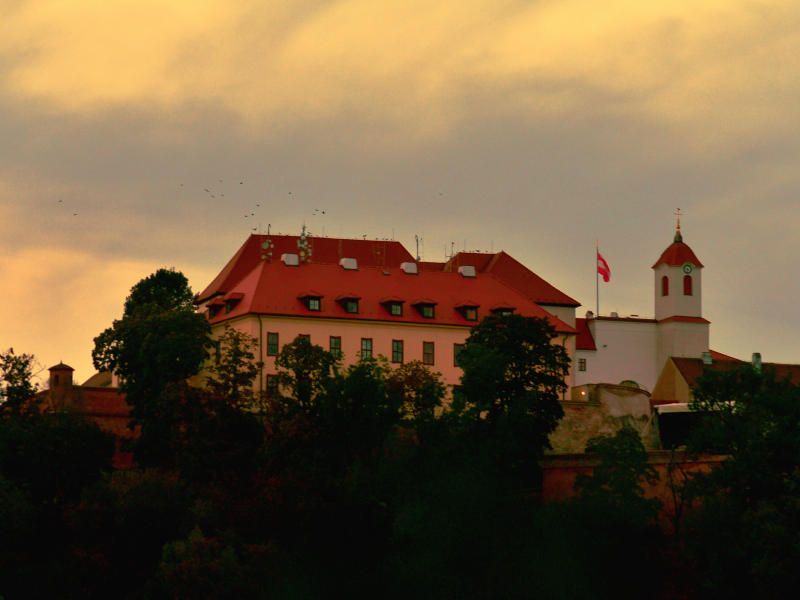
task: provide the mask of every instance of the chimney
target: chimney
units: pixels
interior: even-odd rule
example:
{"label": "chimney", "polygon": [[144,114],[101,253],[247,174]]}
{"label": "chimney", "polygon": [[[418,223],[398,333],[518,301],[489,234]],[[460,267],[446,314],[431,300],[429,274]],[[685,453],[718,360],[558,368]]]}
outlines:
{"label": "chimney", "polygon": [[760,373],[762,369],[762,360],[760,352],[754,352],[752,355],[752,365],[754,369],[757,373]]}

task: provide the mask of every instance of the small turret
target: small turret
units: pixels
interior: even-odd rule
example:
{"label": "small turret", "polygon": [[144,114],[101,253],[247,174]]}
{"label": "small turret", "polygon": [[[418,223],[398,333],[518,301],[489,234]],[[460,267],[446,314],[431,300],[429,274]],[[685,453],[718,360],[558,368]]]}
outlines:
{"label": "small turret", "polygon": [[62,407],[68,402],[72,395],[73,379],[73,375],[74,369],[62,362],[49,368],[50,375],[49,379],[50,401],[54,407]]}

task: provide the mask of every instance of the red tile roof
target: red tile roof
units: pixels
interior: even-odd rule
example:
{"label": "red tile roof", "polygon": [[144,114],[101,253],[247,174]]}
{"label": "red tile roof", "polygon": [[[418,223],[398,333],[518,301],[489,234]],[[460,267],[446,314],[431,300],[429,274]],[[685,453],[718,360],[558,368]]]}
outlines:
{"label": "red tile roof", "polygon": [[713,360],[722,360],[737,361],[740,360],[736,358],[711,349],[709,351]]}
{"label": "red tile roof", "polygon": [[[738,359],[726,360],[715,360],[712,353],[712,364],[707,365],[700,359],[672,357],[673,361],[690,388],[695,387],[697,378],[706,370],[723,371],[728,371],[740,368],[747,363]],[[777,380],[787,379],[794,384],[800,384],[800,364],[762,363],[762,370],[773,369]]]}
{"label": "red tile roof", "polygon": [[636,317],[630,316],[626,317],[612,316],[596,316],[594,317],[596,320],[607,321],[614,321],[633,322],[654,323],[658,322],[654,319],[650,318]]}
{"label": "red tile roof", "polygon": [[[337,264],[342,257],[355,258],[360,266],[384,266],[397,267],[403,262],[413,262],[413,258],[400,242],[395,241],[308,237],[307,241],[312,252],[311,263]],[[252,234],[245,242],[217,276],[198,296],[197,301],[203,301],[216,294],[228,292],[262,261],[261,256],[270,251],[273,260],[279,260],[283,253],[298,253],[299,236],[289,235],[258,235]],[[261,245],[269,241],[273,246],[266,251]]]}
{"label": "red tile roof", "polygon": [[672,316],[659,320],[658,323],[662,323],[676,321],[683,322],[700,323],[711,324],[707,319],[701,317],[679,316]]}
{"label": "red tile roof", "polygon": [[576,340],[576,350],[596,350],[596,345],[590,329],[588,325],[588,319],[584,318],[576,318],[576,323],[575,327],[578,333]]}
{"label": "red tile roof", "polygon": [[[579,302],[563,293],[503,251],[495,253],[459,252],[445,263],[425,261],[418,261],[419,273],[457,272],[459,266],[469,265],[475,267],[478,273],[489,273],[538,304],[562,306],[580,306]],[[366,267],[397,268],[403,262],[414,262],[412,255],[398,241],[389,241],[307,237],[312,253],[311,264],[337,264],[342,257],[356,258],[359,268]],[[268,241],[273,245],[269,250],[273,261],[279,260],[283,253],[297,253],[299,236],[277,235],[251,235],[212,282],[197,297],[198,304],[217,294],[228,294],[262,261],[261,257],[268,252],[261,245]]]}
{"label": "red tile roof", "polygon": [[[278,259],[260,262],[229,291],[243,294],[243,299],[228,313],[220,312],[210,320],[215,323],[250,313],[276,315],[351,319],[453,325],[472,327],[476,322],[466,320],[458,307],[466,304],[479,306],[479,317],[488,314],[492,306],[514,307],[519,314],[545,318],[561,333],[576,333],[575,329],[549,313],[522,293],[492,274],[480,274],[476,277],[463,277],[457,273],[441,271],[423,271],[416,275],[405,274],[399,267],[367,267],[359,265],[358,270],[344,270],[338,265],[321,263],[303,264],[298,267],[287,267]],[[355,295],[354,289],[360,297],[358,314],[348,313],[335,299],[344,295]],[[385,303],[387,298],[398,298],[406,302],[402,316],[391,316]],[[312,311],[298,298],[309,294],[308,290],[314,290],[314,296],[322,297],[320,311]],[[425,318],[412,306],[418,303],[436,304],[435,319]]]}
{"label": "red tile roof", "polygon": [[703,265],[696,256],[689,246],[681,241],[676,241],[669,246],[662,254],[652,267],[654,269],[664,262],[669,266],[679,266],[690,263],[698,267],[703,267]]}
{"label": "red tile roof", "polygon": [[491,274],[517,290],[538,304],[565,306],[580,306],[579,302],[568,296],[537,275],[521,263],[503,251],[492,254],[469,252],[460,252],[453,256],[444,266],[444,270],[456,272],[459,266],[470,265],[475,266],[477,272]]}

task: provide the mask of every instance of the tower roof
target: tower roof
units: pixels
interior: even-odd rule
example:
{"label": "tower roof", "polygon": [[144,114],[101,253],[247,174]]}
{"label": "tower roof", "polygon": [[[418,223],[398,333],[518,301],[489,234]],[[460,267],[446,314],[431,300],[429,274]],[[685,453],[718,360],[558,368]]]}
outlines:
{"label": "tower roof", "polygon": [[675,240],[671,245],[666,248],[657,261],[653,264],[652,268],[654,269],[664,262],[669,266],[679,266],[690,263],[697,267],[703,267],[703,265],[696,256],[690,247],[682,241],[682,237],[679,228],[675,236]]}
{"label": "tower roof", "polygon": [[59,362],[59,363],[53,366],[48,369],[50,371],[54,371],[58,370],[63,371],[74,371],[74,369],[70,366],[62,362]]}

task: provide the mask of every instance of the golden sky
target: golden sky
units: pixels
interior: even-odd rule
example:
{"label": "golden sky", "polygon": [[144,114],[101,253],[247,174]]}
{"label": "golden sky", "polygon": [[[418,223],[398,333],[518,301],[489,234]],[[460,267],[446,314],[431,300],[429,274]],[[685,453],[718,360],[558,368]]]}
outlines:
{"label": "golden sky", "polygon": [[[613,284],[602,289],[605,309],[640,314],[652,313],[650,265],[670,239],[673,209],[683,207],[686,238],[706,265],[705,305],[715,349],[745,357],[759,349],[767,360],[800,361],[775,314],[790,314],[799,288],[790,275],[798,217],[800,98],[800,6],[797,2],[434,1],[166,1],[12,0],[0,4],[0,139],[9,140],[0,150],[0,280],[6,301],[0,316],[0,346],[36,353],[46,366],[61,359],[77,368],[79,380],[89,377],[91,338],[118,316],[127,290],[138,278],[166,264],[185,271],[196,290],[203,288],[256,224],[295,232],[303,221],[329,235],[396,237],[410,246],[415,232],[425,235],[427,259],[440,259],[445,246],[488,249],[503,247],[591,309],[595,303],[591,252],[598,236],[614,271]],[[325,222],[311,215],[317,206],[327,206]],[[757,286],[740,283],[743,272],[759,281]]]}

